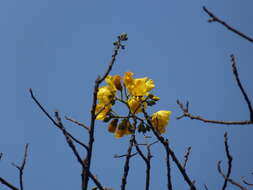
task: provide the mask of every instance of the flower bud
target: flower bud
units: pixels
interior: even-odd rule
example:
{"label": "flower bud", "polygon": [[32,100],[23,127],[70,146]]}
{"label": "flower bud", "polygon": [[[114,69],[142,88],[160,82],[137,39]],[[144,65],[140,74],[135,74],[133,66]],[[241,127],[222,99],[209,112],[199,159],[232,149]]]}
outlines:
{"label": "flower bud", "polygon": [[116,138],[120,138],[124,136],[125,135],[126,121],[125,119],[121,121],[117,127],[115,131],[115,136]]}
{"label": "flower bud", "polygon": [[119,39],[123,41],[127,41],[128,40],[128,36],[127,33],[123,32],[125,33],[121,33],[118,37]]}
{"label": "flower bud", "polygon": [[119,75],[115,75],[114,78],[113,82],[117,90],[122,91],[121,78]]}
{"label": "flower bud", "polygon": [[152,99],[152,100],[157,101],[161,99],[157,96],[153,96]]}
{"label": "flower bud", "polygon": [[114,119],[109,123],[108,127],[108,131],[111,133],[114,133],[116,130],[118,122],[118,119]]}

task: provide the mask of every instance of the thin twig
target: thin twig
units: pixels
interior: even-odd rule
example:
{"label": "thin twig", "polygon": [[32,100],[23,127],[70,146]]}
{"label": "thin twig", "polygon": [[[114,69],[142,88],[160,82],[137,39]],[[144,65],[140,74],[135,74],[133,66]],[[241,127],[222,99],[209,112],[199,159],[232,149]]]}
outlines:
{"label": "thin twig", "polygon": [[[192,181],[190,179],[187,173],[177,158],[173,150],[169,147],[168,142],[168,140],[163,137],[155,130],[147,113],[144,108],[142,110],[147,121],[150,126],[152,131],[155,135],[157,139],[161,142],[164,147],[166,151],[167,159],[168,161],[168,155],[171,155],[172,159],[176,164],[178,168],[188,185],[190,186],[191,190],[196,190],[196,188]],[[169,167],[167,167],[168,171],[168,189],[172,189],[172,187],[171,183]],[[168,165],[168,162],[167,163]]]}
{"label": "thin twig", "polygon": [[76,124],[76,125],[80,126],[89,131],[89,127],[88,127],[82,123],[75,120],[66,116],[65,115],[65,119]]}
{"label": "thin twig", "polygon": [[242,182],[247,185],[249,186],[253,186],[253,183],[250,183],[245,180],[243,176],[242,178]]}
{"label": "thin twig", "polygon": [[1,177],[0,178],[0,183],[1,183],[6,186],[13,190],[19,190],[19,189],[7,181]]}
{"label": "thin twig", "polygon": [[137,142],[135,138],[134,139],[134,143],[137,151],[145,163],[146,165],[146,179],[145,190],[149,190],[150,182],[150,178],[151,162],[150,164],[152,156],[151,153],[150,149],[151,145],[147,145],[146,143],[147,151],[147,155],[146,157],[140,148],[139,149],[139,144]]}
{"label": "thin twig", "polygon": [[208,190],[208,187],[205,183],[204,186],[205,190]]}
{"label": "thin twig", "polygon": [[[135,138],[134,139],[134,145],[137,151],[141,157],[144,161],[146,164],[148,161],[148,160],[140,148],[138,143],[137,142]],[[147,147],[147,144],[146,145]]]}
{"label": "thin twig", "polygon": [[129,147],[128,147],[126,159],[125,158],[124,170],[121,182],[121,190],[125,190],[126,184],[127,184],[127,180],[129,169],[129,164],[131,156],[131,152],[133,147],[135,135],[133,133],[129,141]]}
{"label": "thin twig", "polygon": [[[115,154],[114,157],[115,158],[120,158],[127,157],[129,155],[127,154],[119,155]],[[138,154],[138,152],[136,152],[132,154],[129,156],[132,157]]]}
{"label": "thin twig", "polygon": [[217,22],[224,26],[229,30],[235,33],[245,39],[251,42],[253,42],[253,39],[250,37],[241,32],[234,28],[229,25],[222,20],[220,19],[216,16],[204,6],[203,9],[203,10],[212,18],[207,21],[210,22]]}
{"label": "thin twig", "polygon": [[[127,35],[125,34],[121,34],[116,42],[114,42],[114,51],[112,57],[112,58],[105,73],[102,77],[99,77],[96,79],[93,93],[93,97],[91,113],[89,137],[88,149],[86,157],[84,160],[87,164],[87,169],[89,170],[90,168],[92,155],[94,139],[94,131],[96,116],[96,115],[97,95],[99,87],[99,86],[105,79],[108,75],[112,69],[112,67],[114,64],[116,60],[116,58],[119,52],[120,48],[123,48],[122,41],[126,41],[127,39]],[[83,171],[82,176],[82,190],[87,190],[89,178],[86,171]]]}
{"label": "thin twig", "polygon": [[[51,120],[56,127],[60,129],[60,127],[45,109],[40,103],[34,95],[32,89],[29,89],[30,94],[32,98],[34,101],[42,111],[49,119],[50,120]],[[70,134],[67,130],[66,132],[67,132],[69,137],[74,141],[83,147],[87,150],[88,150],[88,146],[83,143]]]}
{"label": "thin twig", "polygon": [[24,155],[23,160],[20,166],[13,163],[11,164],[19,170],[19,176],[20,190],[23,190],[23,177],[24,169],[25,167],[28,154],[28,150],[29,144],[26,144],[25,147]]}
{"label": "thin twig", "polygon": [[224,141],[226,156],[228,160],[228,170],[225,178],[224,179],[224,183],[222,189],[223,190],[225,190],[227,186],[227,182],[230,176],[232,169],[232,159],[233,159],[229,151],[228,141],[227,132],[224,134]]}
{"label": "thin twig", "polygon": [[186,166],[186,165],[188,161],[191,149],[191,147],[189,147],[188,146],[187,151],[184,157],[185,158],[184,161],[183,167],[185,170]]}
{"label": "thin twig", "polygon": [[226,121],[216,120],[212,120],[206,119],[200,116],[197,116],[193,115],[190,113],[189,112],[188,108],[186,108],[186,106],[178,100],[177,99],[177,103],[182,111],[183,111],[183,114],[175,119],[179,119],[177,120],[184,118],[182,117],[187,117],[193,120],[198,120],[203,122],[210,123],[226,125],[234,125],[232,126],[239,125],[237,126],[241,125],[244,125],[253,124],[253,121],[248,120],[242,121]]}
{"label": "thin twig", "polygon": [[219,161],[217,165],[218,172],[221,174],[224,179],[227,179],[227,181],[236,186],[242,190],[246,190],[248,189],[242,186],[242,185],[230,178],[226,178],[226,175],[222,172],[221,168],[220,164],[221,166],[221,161]]}
{"label": "thin twig", "polygon": [[[167,172],[167,184],[168,190],[172,190],[171,174],[170,163],[170,155],[173,154],[175,158],[174,152],[170,149],[168,139],[164,139],[154,128],[154,126],[153,126],[147,113],[144,108],[143,106],[142,110],[147,121],[150,126],[152,131],[160,142],[161,142],[165,149],[166,153]],[[175,161],[173,157],[172,157],[174,161]],[[181,164],[180,165],[182,168]]]}
{"label": "thin twig", "polygon": [[233,73],[236,79],[237,84],[240,89],[247,104],[249,111],[250,115],[250,119],[253,123],[253,111],[252,106],[247,94],[244,89],[239,78],[239,75],[237,70],[235,57],[232,53],[231,57],[231,61]]}
{"label": "thin twig", "polygon": [[82,160],[77,151],[75,146],[72,141],[72,140],[81,145],[87,149],[87,146],[83,144],[75,138],[66,130],[61,122],[61,120],[59,116],[58,112],[55,112],[55,115],[57,119],[57,123],[44,108],[36,98],[33,93],[32,89],[29,90],[32,98],[38,106],[43,112],[53,123],[57,128],[61,130],[69,146],[73,152],[76,157],[78,161],[84,169],[85,167],[88,174],[88,176],[90,176],[94,182],[98,187],[101,190],[103,190],[103,188],[99,181],[96,178],[87,168],[87,167]]}
{"label": "thin twig", "polygon": [[55,112],[55,116],[57,120],[57,123],[60,128],[62,132],[65,137],[66,141],[74,154],[76,156],[77,160],[81,165],[87,172],[89,176],[90,177],[91,177],[93,181],[97,186],[100,190],[104,190],[103,186],[101,184],[97,179],[90,171],[90,170],[87,169],[87,165],[84,163],[83,162],[73,142],[68,133],[63,125],[61,121],[61,119],[58,112]]}

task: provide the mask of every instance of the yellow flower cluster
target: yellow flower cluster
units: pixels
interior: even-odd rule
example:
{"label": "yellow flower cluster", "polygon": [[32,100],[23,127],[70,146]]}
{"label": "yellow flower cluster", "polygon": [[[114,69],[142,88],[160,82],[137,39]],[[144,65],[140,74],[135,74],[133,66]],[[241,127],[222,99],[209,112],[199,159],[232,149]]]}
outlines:
{"label": "yellow flower cluster", "polygon": [[106,81],[107,85],[99,88],[97,95],[98,103],[96,106],[96,110],[95,112],[97,115],[96,119],[99,120],[104,120],[109,112],[110,112],[112,105],[113,102],[116,95],[116,91],[118,90],[122,90],[121,81],[121,77],[118,75],[112,76],[108,75],[110,76],[107,76]]}
{"label": "yellow flower cluster", "polygon": [[[130,72],[125,72],[123,79],[121,76],[117,75],[112,76],[108,75],[105,80],[107,85],[99,88],[97,95],[98,104],[96,106],[96,119],[105,121],[106,123],[112,119],[108,126],[108,131],[115,134],[115,138],[120,138],[126,135],[134,133],[137,127],[131,124],[130,119],[141,122],[142,129],[137,130],[145,133],[151,127],[144,123],[144,119],[140,119],[136,114],[141,113],[143,109],[147,109],[147,107],[155,104],[160,98],[149,93],[155,86],[154,81],[146,77],[142,78],[133,78],[134,73]],[[158,111],[151,116],[151,120],[152,126],[159,134],[165,133],[170,117],[171,111]],[[112,107],[117,101],[121,102],[126,105],[129,110],[128,116],[119,116],[112,111]],[[117,97],[117,91],[120,92],[120,98]],[[125,95],[125,99],[123,98],[123,94]],[[119,123],[119,118],[121,120]],[[147,126],[145,129],[145,125]]]}

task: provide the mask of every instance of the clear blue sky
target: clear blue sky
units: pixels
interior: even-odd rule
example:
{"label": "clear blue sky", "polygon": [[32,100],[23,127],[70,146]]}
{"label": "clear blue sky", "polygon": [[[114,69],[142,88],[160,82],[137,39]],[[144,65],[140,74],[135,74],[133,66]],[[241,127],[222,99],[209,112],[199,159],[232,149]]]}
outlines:
{"label": "clear blue sky", "polygon": [[[89,112],[92,98],[91,96],[95,78],[105,70],[110,59],[115,38],[120,32],[128,32],[129,38],[126,48],[120,54],[111,74],[122,74],[126,71],[132,71],[139,77],[147,76],[153,79],[156,85],[154,93],[162,98],[160,102],[153,110],[167,109],[173,111],[170,125],[165,135],[169,140],[178,157],[182,160],[187,146],[192,146],[192,152],[187,170],[191,178],[196,180],[196,185],[202,190],[204,182],[212,189],[220,188],[223,181],[216,169],[217,160],[223,160],[224,170],[226,161],[223,142],[223,135],[226,130],[229,134],[229,142],[234,159],[232,177],[238,180],[242,176],[251,177],[253,155],[252,142],[253,126],[230,127],[207,124],[186,119],[177,121],[175,117],[181,113],[176,103],[177,99],[190,101],[190,111],[208,118],[228,120],[248,120],[248,110],[231,72],[230,53],[235,54],[241,79],[251,99],[253,100],[252,72],[253,48],[252,44],[230,32],[217,23],[207,24],[208,16],[201,10],[204,5],[233,26],[253,37],[252,14],[253,1],[249,0],[211,1],[202,0],[188,1],[151,0],[127,1],[109,0],[105,1],[67,0],[0,0],[0,61],[1,65],[0,78],[2,85],[0,96],[0,113],[1,117],[0,152],[4,152],[4,157],[0,164],[0,175],[18,185],[17,170],[10,164],[21,160],[25,143],[30,142],[29,157],[24,177],[26,189],[59,189],[63,190],[80,188],[80,168],[61,134],[38,109],[29,96],[28,89],[33,88],[35,94],[51,113],[57,109],[64,115],[68,115],[89,125]],[[120,181],[123,170],[123,159],[114,159],[113,154],[125,154],[129,136],[118,140],[108,133],[104,123],[97,122],[92,170],[105,186],[119,189]],[[166,189],[166,173],[162,146],[156,145],[152,149],[154,156],[152,160],[151,189]],[[145,181],[145,169],[142,160],[136,157],[132,161],[127,189],[142,189]],[[188,188],[173,164],[172,171],[173,189],[183,189]],[[66,121],[66,125],[70,131],[84,141],[88,138],[81,129]],[[0,185],[1,189],[7,188]]]}

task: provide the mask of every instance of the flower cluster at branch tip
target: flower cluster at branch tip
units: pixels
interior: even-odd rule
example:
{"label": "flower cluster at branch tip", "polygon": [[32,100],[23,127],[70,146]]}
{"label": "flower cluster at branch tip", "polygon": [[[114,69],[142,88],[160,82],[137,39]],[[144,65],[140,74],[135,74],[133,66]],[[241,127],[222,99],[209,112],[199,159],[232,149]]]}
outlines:
{"label": "flower cluster at branch tip", "polygon": [[[139,113],[145,113],[144,116],[148,107],[157,104],[155,103],[161,99],[149,92],[155,87],[154,81],[148,77],[140,78],[134,78],[132,72],[125,72],[123,79],[121,76],[117,75],[112,76],[108,75],[105,80],[108,85],[100,87],[97,94],[97,98],[98,102],[96,106],[96,110],[95,112],[97,120],[102,120],[105,122],[109,122],[108,131],[114,134],[116,138],[120,138],[126,135],[132,134],[136,131],[144,133],[148,132],[153,127],[154,130],[160,134],[165,133],[170,117],[171,111],[163,110],[155,113],[147,120],[139,116]],[[128,114],[125,116],[120,116],[112,109],[114,104],[118,102],[124,104],[128,110]]]}

